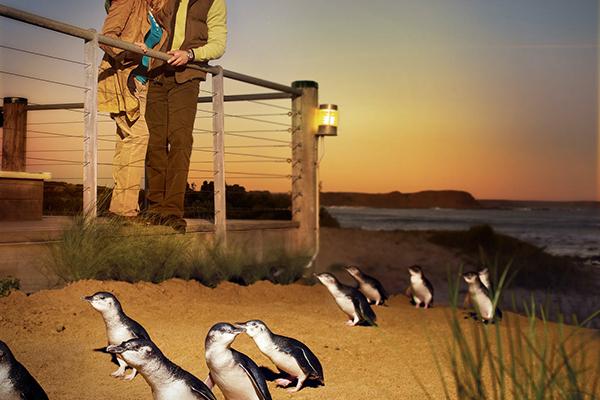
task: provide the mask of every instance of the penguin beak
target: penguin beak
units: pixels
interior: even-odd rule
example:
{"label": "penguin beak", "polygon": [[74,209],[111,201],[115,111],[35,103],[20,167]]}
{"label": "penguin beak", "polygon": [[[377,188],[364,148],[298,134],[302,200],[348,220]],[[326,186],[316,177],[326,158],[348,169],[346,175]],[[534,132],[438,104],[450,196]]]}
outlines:
{"label": "penguin beak", "polygon": [[237,322],[233,324],[236,328],[243,329],[245,332],[246,328],[246,323],[238,322]]}
{"label": "penguin beak", "polygon": [[243,326],[241,326],[235,325],[236,328],[238,328],[233,331],[236,335],[246,332],[246,328]]}
{"label": "penguin beak", "polygon": [[89,302],[91,302],[93,300],[93,296],[85,296],[81,298],[83,299],[82,300]]}
{"label": "penguin beak", "polygon": [[125,350],[125,349],[119,345],[109,345],[106,349],[106,351],[112,354],[120,354],[126,351]]}

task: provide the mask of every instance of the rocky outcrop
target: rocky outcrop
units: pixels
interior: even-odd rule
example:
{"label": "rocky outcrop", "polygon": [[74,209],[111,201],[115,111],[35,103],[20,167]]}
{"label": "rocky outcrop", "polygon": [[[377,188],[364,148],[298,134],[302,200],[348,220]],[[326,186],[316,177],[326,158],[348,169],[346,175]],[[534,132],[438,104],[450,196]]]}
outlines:
{"label": "rocky outcrop", "polygon": [[382,208],[441,208],[466,209],[481,208],[481,204],[469,193],[464,191],[446,190],[442,191],[425,191],[414,193],[408,193],[394,192],[382,194],[357,193],[347,192],[329,192],[321,193],[320,201],[323,206],[348,206]]}

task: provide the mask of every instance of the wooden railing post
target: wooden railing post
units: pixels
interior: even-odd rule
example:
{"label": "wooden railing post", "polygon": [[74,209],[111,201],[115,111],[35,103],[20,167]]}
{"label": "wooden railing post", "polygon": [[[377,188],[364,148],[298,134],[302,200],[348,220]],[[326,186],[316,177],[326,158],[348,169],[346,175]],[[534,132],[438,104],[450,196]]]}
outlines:
{"label": "wooden railing post", "polygon": [[4,120],[3,125],[2,158],[1,169],[5,171],[25,171],[26,167],[26,146],[27,124],[27,104],[28,102],[26,98],[10,97],[5,97],[3,104],[3,116]]}
{"label": "wooden railing post", "polygon": [[317,117],[318,103],[318,83],[311,81],[297,81],[292,84],[293,88],[302,89],[302,95],[293,99],[292,106],[292,206],[292,219],[300,224],[298,232],[298,240],[300,248],[311,251],[316,251],[317,247],[318,228],[318,211],[317,164],[318,144],[316,134],[318,127]]}
{"label": "wooden railing post", "polygon": [[84,47],[85,94],[84,107],[84,138],[83,143],[84,147],[83,168],[83,211],[86,218],[95,218],[97,215],[97,147],[97,97],[98,77],[97,58],[99,53],[98,42],[98,34],[95,32],[93,40],[86,40]]}
{"label": "wooden railing post", "polygon": [[218,66],[218,73],[212,75],[213,105],[213,148],[214,154],[213,158],[214,180],[214,219],[216,240],[224,246],[226,242],[226,184],[225,180],[224,141],[224,82],[223,69]]}

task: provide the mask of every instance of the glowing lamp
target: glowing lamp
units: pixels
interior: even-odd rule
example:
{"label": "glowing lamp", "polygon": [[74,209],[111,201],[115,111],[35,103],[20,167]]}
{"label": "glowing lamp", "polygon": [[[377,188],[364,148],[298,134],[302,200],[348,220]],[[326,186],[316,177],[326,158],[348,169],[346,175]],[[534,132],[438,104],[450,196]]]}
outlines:
{"label": "glowing lamp", "polygon": [[321,104],[319,108],[318,116],[319,124],[317,135],[320,136],[337,136],[337,130],[339,117],[338,110],[338,106],[333,104]]}

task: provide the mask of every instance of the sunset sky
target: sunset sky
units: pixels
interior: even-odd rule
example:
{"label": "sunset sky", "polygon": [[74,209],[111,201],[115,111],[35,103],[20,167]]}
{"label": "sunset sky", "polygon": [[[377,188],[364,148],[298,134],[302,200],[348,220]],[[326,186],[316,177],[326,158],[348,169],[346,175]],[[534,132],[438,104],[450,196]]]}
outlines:
{"label": "sunset sky", "polygon": [[[338,103],[341,113],[339,137],[326,139],[321,172],[324,191],[409,192],[430,189],[465,189],[479,198],[562,200],[600,200],[598,120],[598,29],[599,9],[597,0],[372,0],[364,3],[345,0],[228,0],[230,33],[227,54],[219,63],[228,69],[287,84],[305,78],[319,82],[321,103]],[[78,60],[82,60],[82,42],[2,18],[0,28],[1,44]],[[3,4],[84,27],[100,29],[104,18],[103,0],[0,0]],[[81,65],[44,60],[0,47],[1,70],[81,85],[83,81]],[[32,104],[82,100],[81,90],[0,74],[0,96],[27,96]],[[239,163],[228,170],[281,174],[289,173],[288,164],[259,165]],[[288,179],[239,179],[246,187],[289,191]],[[76,112],[30,115],[33,124],[81,118]],[[254,105],[228,105],[228,113],[281,113],[280,109]],[[81,131],[81,126],[31,125],[29,130],[71,132]],[[30,149],[45,151],[50,148],[63,150],[68,141],[52,144],[31,138]],[[227,82],[228,93],[254,92],[258,90]],[[202,154],[194,154],[196,171],[189,175],[201,178]],[[254,129],[235,120],[228,126],[238,129]],[[197,127],[210,129],[210,119],[199,119]],[[209,146],[209,137],[197,139],[196,146]],[[110,135],[113,125],[104,122],[101,132]],[[110,176],[108,164],[101,172],[105,180]],[[269,149],[285,156],[290,149]],[[69,147],[75,160],[77,145]],[[57,158],[56,154],[42,153],[47,158]],[[289,101],[273,103],[289,107]],[[62,169],[55,176],[70,174]],[[102,160],[111,161],[107,151]],[[273,123],[265,128],[283,127]]]}

